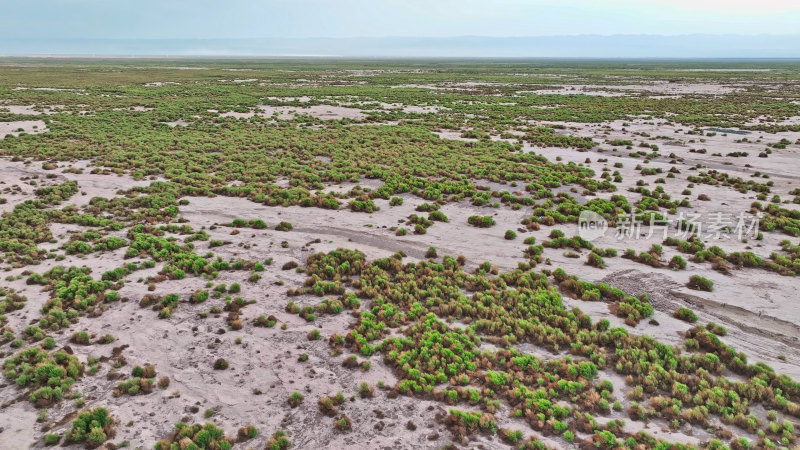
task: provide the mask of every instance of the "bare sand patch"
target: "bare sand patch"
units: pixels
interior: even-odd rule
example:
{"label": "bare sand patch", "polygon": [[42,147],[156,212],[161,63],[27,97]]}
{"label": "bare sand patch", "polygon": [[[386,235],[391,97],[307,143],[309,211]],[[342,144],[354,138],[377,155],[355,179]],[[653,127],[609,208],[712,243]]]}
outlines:
{"label": "bare sand patch", "polygon": [[[89,173],[91,169],[91,162],[83,160],[70,163],[60,163],[55,170],[46,170],[41,167],[41,163],[27,164],[21,161],[16,162],[5,158],[0,158],[0,187],[4,187],[17,184],[21,178],[37,176],[40,184],[44,183],[49,184],[62,183],[66,181],[77,181],[79,190],[77,194],[63,204],[72,204],[78,206],[86,206],[93,197],[113,198],[122,190],[126,190],[139,186],[147,186],[154,180],[136,180],[127,174],[121,175],[114,174],[110,175],[96,174]],[[23,184],[23,189],[22,193],[26,199],[33,195],[34,188]],[[82,173],[64,172],[66,168],[82,170]],[[10,205],[0,205],[0,207],[7,207]]]}
{"label": "bare sand patch", "polygon": [[286,107],[275,107],[267,105],[260,105],[259,108],[265,115],[270,116],[277,114],[282,119],[286,118],[291,119],[300,115],[307,115],[324,120],[330,120],[349,119],[360,120],[366,118],[366,114],[359,109],[339,106],[321,105],[314,105],[302,108]]}
{"label": "bare sand patch", "polygon": [[172,82],[168,81],[164,82],[157,81],[155,82],[149,82],[144,84],[145,87],[158,87],[174,85],[181,85],[181,83],[177,82]]}
{"label": "bare sand patch", "polygon": [[6,112],[18,115],[33,115],[52,114],[56,114],[65,107],[62,105],[57,105],[42,107],[35,105],[26,106],[24,105],[0,105],[0,112]]}
{"label": "bare sand patch", "polygon": [[0,122],[0,139],[2,139],[9,135],[16,137],[23,133],[28,134],[37,134],[48,131],[46,124],[43,120],[30,120],[26,121]]}
{"label": "bare sand patch", "polygon": [[461,131],[449,130],[443,130],[439,131],[432,131],[432,133],[438,136],[442,139],[456,140],[460,141],[471,142],[476,142],[479,140],[475,138],[468,138],[462,136],[463,132]]}
{"label": "bare sand patch", "polygon": [[800,125],[800,116],[794,116],[778,120],[774,120],[773,118],[762,115],[750,120],[744,123],[747,126],[770,125],[779,126],[795,126]]}
{"label": "bare sand patch", "polygon": [[365,178],[355,182],[344,182],[337,184],[332,184],[327,186],[323,189],[316,191],[318,193],[345,193],[350,191],[354,188],[358,186],[372,190],[375,190],[384,184],[382,180]]}
{"label": "bare sand patch", "polygon": [[188,122],[182,119],[179,119],[174,121],[168,122],[162,122],[169,126],[173,128],[178,127],[185,127],[191,125],[191,122]]}
{"label": "bare sand patch", "polygon": [[633,92],[657,96],[657,98],[676,98],[680,96],[693,94],[704,95],[721,95],[744,91],[742,87],[715,84],[695,83],[673,83],[662,81],[652,83],[620,85],[608,84],[599,85],[583,84],[569,84],[556,89],[522,90],[517,93],[553,95],[585,95],[609,97],[628,96]]}
{"label": "bare sand patch", "polygon": [[63,91],[76,91],[76,89],[61,88],[45,87],[26,87],[18,86],[13,89],[13,90],[18,91],[30,90],[39,91],[52,91],[56,92]]}
{"label": "bare sand patch", "polygon": [[406,113],[427,114],[437,113],[441,111],[447,110],[450,108],[433,105],[434,106],[407,105],[396,103],[380,103],[380,107],[391,110],[401,110]]}
{"label": "bare sand patch", "polygon": [[[368,116],[361,109],[340,106],[322,105],[314,105],[302,107],[292,106],[283,106],[259,105],[256,111],[244,112],[231,111],[220,113],[220,117],[231,117],[239,119],[245,119],[257,116],[264,117],[270,117],[277,116],[278,119],[285,120],[291,120],[300,116],[309,116],[323,120],[337,120],[344,119],[363,120]],[[215,110],[209,110],[209,112],[218,112]]]}
{"label": "bare sand patch", "polygon": [[286,102],[299,102],[306,103],[312,101],[311,97],[306,96],[290,97],[281,97],[269,96],[271,97],[267,97],[267,99],[275,101]]}
{"label": "bare sand patch", "polygon": [[228,83],[243,84],[255,82],[259,81],[258,79],[254,78],[249,78],[245,79],[218,79],[217,81],[221,83]]}
{"label": "bare sand patch", "polygon": [[583,95],[605,97],[622,97],[627,95],[626,93],[600,89],[592,87],[584,86],[579,87],[575,86],[566,86],[559,89],[544,89],[532,91],[528,90],[517,91],[518,94],[556,95]]}

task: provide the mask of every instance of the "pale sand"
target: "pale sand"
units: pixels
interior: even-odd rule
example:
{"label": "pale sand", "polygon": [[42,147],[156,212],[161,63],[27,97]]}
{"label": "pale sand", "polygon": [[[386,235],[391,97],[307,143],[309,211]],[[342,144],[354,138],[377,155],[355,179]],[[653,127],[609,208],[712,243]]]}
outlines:
{"label": "pale sand", "polygon": [[26,121],[0,122],[0,139],[2,139],[9,135],[18,136],[23,133],[32,134],[36,134],[48,131],[46,124],[43,120],[30,120]]}

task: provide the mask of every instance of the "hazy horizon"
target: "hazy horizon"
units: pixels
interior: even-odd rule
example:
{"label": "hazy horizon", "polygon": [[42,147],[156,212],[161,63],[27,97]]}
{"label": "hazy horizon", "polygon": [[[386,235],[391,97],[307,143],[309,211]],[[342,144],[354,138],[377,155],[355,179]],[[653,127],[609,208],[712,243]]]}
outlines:
{"label": "hazy horizon", "polygon": [[694,34],[681,36],[643,35],[593,35],[506,37],[469,36],[439,37],[315,38],[209,39],[0,39],[0,55],[7,56],[49,55],[54,56],[85,56],[238,57],[347,57],[390,58],[426,57],[533,58],[642,58],[647,59],[670,58],[687,59],[708,58],[715,59],[800,58],[800,35],[710,35]]}
{"label": "hazy horizon", "polygon": [[800,57],[800,3],[783,0],[655,0],[645,2],[630,0],[497,0],[491,3],[477,0],[378,0],[370,2],[355,0],[232,0],[228,2],[205,0],[29,0],[6,5],[0,19],[0,55],[79,55],[262,56],[481,57]]}

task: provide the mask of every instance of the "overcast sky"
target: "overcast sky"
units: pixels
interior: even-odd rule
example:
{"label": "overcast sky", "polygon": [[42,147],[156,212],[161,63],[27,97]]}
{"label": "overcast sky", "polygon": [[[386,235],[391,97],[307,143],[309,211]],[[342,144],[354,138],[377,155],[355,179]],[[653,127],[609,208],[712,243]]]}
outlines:
{"label": "overcast sky", "polygon": [[800,1],[794,0],[3,0],[0,13],[0,38],[119,38],[124,39],[306,37],[426,36],[523,36],[597,34],[662,34],[671,35],[701,33],[720,34],[798,34],[800,30]]}

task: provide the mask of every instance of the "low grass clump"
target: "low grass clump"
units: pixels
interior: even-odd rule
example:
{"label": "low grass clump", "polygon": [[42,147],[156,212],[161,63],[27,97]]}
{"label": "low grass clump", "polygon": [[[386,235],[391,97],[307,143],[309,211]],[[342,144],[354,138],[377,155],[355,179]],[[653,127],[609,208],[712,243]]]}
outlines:
{"label": "low grass clump", "polygon": [[304,399],[303,395],[298,392],[294,392],[289,396],[288,401],[289,405],[293,408],[297,407],[301,403],[302,403]]}
{"label": "low grass clump", "polygon": [[118,383],[116,387],[113,391],[113,395],[116,397],[123,395],[131,395],[131,396],[151,393],[155,384],[154,378],[148,378],[134,377],[126,381]]}
{"label": "low grass clump", "polygon": [[245,426],[238,429],[238,441],[240,442],[255,438],[259,434],[257,429],[253,424],[249,424]]}
{"label": "low grass clump", "polygon": [[270,439],[266,444],[265,450],[284,450],[289,448],[291,444],[285,433],[281,430],[276,430],[273,434]]}
{"label": "low grass clump", "polygon": [[275,230],[279,231],[288,232],[292,230],[294,226],[290,223],[285,221],[281,221],[280,223],[276,225]]}
{"label": "low grass clump", "polygon": [[213,364],[213,368],[216,370],[224,370],[228,368],[229,364],[227,360],[223,358],[219,358],[215,360]]}

